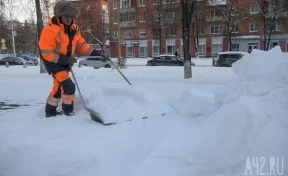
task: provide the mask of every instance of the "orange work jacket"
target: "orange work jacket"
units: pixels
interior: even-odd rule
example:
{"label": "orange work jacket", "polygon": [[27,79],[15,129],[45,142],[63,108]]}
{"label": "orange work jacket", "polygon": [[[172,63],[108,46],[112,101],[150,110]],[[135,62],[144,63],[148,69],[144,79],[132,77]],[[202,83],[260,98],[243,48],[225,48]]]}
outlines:
{"label": "orange work jacket", "polygon": [[67,62],[70,56],[74,57],[75,52],[77,56],[90,55],[94,49],[86,43],[85,39],[81,36],[80,31],[77,25],[73,23],[69,26],[71,27],[66,26],[66,30],[64,24],[60,23],[58,18],[54,16],[48,19],[48,24],[42,31],[39,42],[39,45],[44,64],[49,74],[51,73],[54,74],[60,71],[66,70],[70,70]]}

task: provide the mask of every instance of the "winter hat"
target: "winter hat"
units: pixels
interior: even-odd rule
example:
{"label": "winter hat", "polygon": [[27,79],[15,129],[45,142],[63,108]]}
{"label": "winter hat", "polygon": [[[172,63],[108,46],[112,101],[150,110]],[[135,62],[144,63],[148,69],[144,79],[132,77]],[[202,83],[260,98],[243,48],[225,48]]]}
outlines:
{"label": "winter hat", "polygon": [[80,13],[79,9],[71,2],[64,0],[62,0],[57,3],[56,4],[54,8],[54,15],[59,17],[60,16],[66,15],[70,16],[74,18],[78,18]]}

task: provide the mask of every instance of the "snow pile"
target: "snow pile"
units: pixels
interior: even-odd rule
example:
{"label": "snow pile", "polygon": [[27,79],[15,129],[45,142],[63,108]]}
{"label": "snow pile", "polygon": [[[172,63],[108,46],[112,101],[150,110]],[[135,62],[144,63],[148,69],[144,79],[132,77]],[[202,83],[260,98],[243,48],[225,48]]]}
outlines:
{"label": "snow pile", "polygon": [[91,93],[89,99],[91,100],[88,105],[89,108],[99,113],[102,118],[106,124],[113,123],[118,123],[133,119],[139,119],[152,116],[158,116],[172,111],[170,107],[161,101],[161,97],[157,95],[140,88],[138,88],[128,85],[126,86],[118,84],[116,88],[115,85],[112,87],[106,86],[102,88],[102,92],[95,93]]}
{"label": "snow pile", "polygon": [[[191,89],[188,95],[184,94],[179,99],[183,104],[182,109],[185,116],[190,115],[195,118],[195,114],[197,107],[202,112],[201,105],[208,107],[208,111],[213,110],[213,107],[219,107],[206,116],[200,125],[195,125],[191,129],[191,125],[175,130],[172,136],[157,146],[150,155],[138,168],[135,175],[139,176],[152,175],[159,175],[174,176],[178,175],[203,176],[244,176],[245,172],[251,175],[258,175],[260,173],[279,175],[284,173],[288,173],[288,168],[282,165],[281,159],[288,160],[288,154],[287,150],[288,142],[288,86],[287,82],[288,70],[288,57],[277,48],[267,52],[263,51],[255,50],[250,54],[245,55],[244,58],[233,64],[233,70],[239,77],[238,81],[232,83],[225,88],[221,88],[215,95],[204,96],[197,90]],[[273,166],[278,169],[275,174],[271,168],[270,161],[270,157],[274,158],[279,157],[280,161]],[[259,168],[254,164],[258,162]],[[255,162],[255,157],[260,157]],[[180,112],[180,107],[176,107]],[[259,160],[261,156],[263,160]],[[248,159],[251,163],[247,162]]]}
{"label": "snow pile", "polygon": [[244,55],[242,59],[234,63],[232,67],[234,73],[238,75],[240,79],[245,85],[240,88],[246,88],[243,91],[252,95],[261,95],[269,93],[272,90],[276,88],[287,87],[288,83],[288,55],[281,51],[280,47],[276,47],[271,50],[267,52],[259,50],[253,50],[250,55]]}
{"label": "snow pile", "polygon": [[176,113],[188,118],[190,118],[209,115],[214,109],[214,94],[211,92],[201,90],[193,88],[190,89],[182,93],[183,94],[179,97],[171,99],[168,103],[174,110]]}

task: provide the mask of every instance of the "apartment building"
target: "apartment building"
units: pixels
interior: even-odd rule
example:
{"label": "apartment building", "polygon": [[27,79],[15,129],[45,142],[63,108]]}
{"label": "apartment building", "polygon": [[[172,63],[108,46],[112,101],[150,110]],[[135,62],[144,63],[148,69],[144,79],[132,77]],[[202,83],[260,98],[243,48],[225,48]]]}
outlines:
{"label": "apartment building", "polygon": [[[197,15],[191,16],[190,45],[190,52],[192,56],[196,55],[196,45],[198,49],[198,53],[200,57],[209,57],[217,55],[219,52],[231,50],[236,51],[249,52],[253,49],[260,49],[264,50],[268,38],[271,38],[267,49],[271,49],[274,45],[279,45],[283,51],[288,51],[288,32],[287,11],[281,11],[281,13],[277,14],[277,18],[272,21],[273,15],[280,10],[274,7],[273,0],[235,0],[231,1],[223,0],[197,0],[197,4],[194,11]],[[96,15],[94,19],[103,19],[102,11],[108,12],[107,19],[109,18],[109,29],[104,35],[110,37],[105,46],[109,55],[113,57],[118,57],[120,53],[122,57],[152,57],[161,54],[174,54],[176,51],[183,56],[182,26],[181,17],[182,14],[180,0],[114,0],[108,1],[83,0],[77,2],[82,9],[80,14],[82,14],[89,5],[95,15],[100,12],[98,18]],[[76,22],[80,22],[80,30],[88,30],[89,26],[85,15],[81,15],[79,20],[77,18]],[[269,36],[271,24],[273,25],[271,32]],[[101,32],[96,36],[101,38]],[[95,46],[99,46],[92,41]],[[266,13],[263,14],[264,8]]]}
{"label": "apartment building", "polygon": [[[104,50],[108,53],[109,53],[109,40],[105,40],[110,34],[109,9],[108,11],[108,0],[71,0],[80,10],[80,14],[79,18],[75,19],[74,21],[78,26],[80,29],[82,35],[86,40],[87,43],[99,50],[101,50],[102,49],[100,44],[98,44],[104,42],[103,45]],[[98,43],[97,40],[99,40],[100,41]]]}

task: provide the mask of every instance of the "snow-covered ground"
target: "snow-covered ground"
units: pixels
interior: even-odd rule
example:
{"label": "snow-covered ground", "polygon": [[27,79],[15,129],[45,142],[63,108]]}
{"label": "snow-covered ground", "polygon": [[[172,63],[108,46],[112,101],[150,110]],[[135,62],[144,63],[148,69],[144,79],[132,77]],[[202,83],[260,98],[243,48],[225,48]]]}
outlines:
{"label": "snow-covered ground", "polygon": [[[115,69],[95,69],[87,67],[79,68],[75,65],[74,70],[86,104],[99,112],[109,122],[119,122],[114,125],[104,126],[89,119],[89,114],[84,110],[78,94],[75,103],[76,115],[72,117],[60,116],[56,118],[44,118],[44,111],[45,101],[51,88],[52,78],[46,74],[39,74],[39,67],[28,67],[12,66],[8,68],[0,66],[0,102],[27,105],[8,110],[0,110],[0,176],[92,176],[96,175],[103,176],[227,176],[259,175],[263,174],[288,176],[288,144],[288,57],[277,47],[268,52],[255,50],[250,54],[246,55],[231,68],[205,67],[193,67],[193,79],[183,79],[183,67],[131,67],[121,70],[133,85],[129,86]],[[147,119],[140,118],[148,115]]]}

